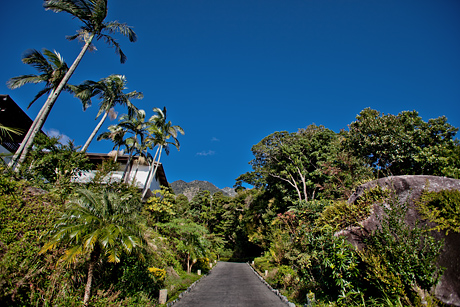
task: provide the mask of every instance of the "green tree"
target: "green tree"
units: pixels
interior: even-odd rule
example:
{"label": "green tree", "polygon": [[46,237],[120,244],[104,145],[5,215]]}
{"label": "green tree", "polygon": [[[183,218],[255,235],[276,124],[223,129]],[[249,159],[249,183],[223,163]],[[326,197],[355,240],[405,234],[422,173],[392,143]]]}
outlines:
{"label": "green tree", "polygon": [[[52,52],[44,48],[42,53],[34,49],[30,49],[25,52],[22,59],[23,63],[33,66],[40,74],[31,74],[14,77],[7,81],[7,86],[11,89],[15,89],[21,87],[26,84],[33,84],[44,83],[45,87],[37,93],[33,100],[29,103],[28,108],[37,100],[42,96],[54,92],[68,70],[68,67],[61,55],[57,51]],[[10,168],[15,169],[18,153],[15,154],[9,165]],[[32,133],[32,129],[30,129],[25,136],[21,145],[26,143],[29,140]],[[70,88],[67,84],[63,89],[70,92]],[[47,113],[44,118],[44,122],[49,113]],[[42,109],[38,116],[42,116]],[[37,131],[41,129],[41,125],[40,127]]]}
{"label": "green tree", "polygon": [[179,150],[180,146],[178,139],[177,140],[178,133],[184,134],[184,130],[178,125],[172,125],[171,121],[166,121],[166,106],[162,110],[158,108],[152,108],[155,113],[149,120],[148,130],[150,134],[149,138],[154,146],[157,146],[157,150],[151,164],[150,163],[149,172],[144,186],[143,195],[144,198],[151,184],[151,182],[155,177],[156,172],[160,164],[160,159],[163,148],[168,156],[169,154],[169,145],[172,144]]}
{"label": "green tree", "polygon": [[128,155],[128,160],[123,174],[122,179],[125,183],[129,183],[129,170],[132,159],[136,152],[139,152],[142,144],[144,144],[145,139],[148,134],[148,124],[145,120],[146,115],[144,110],[140,110],[131,115],[124,115],[120,117],[118,125],[123,131],[126,131],[126,133],[131,135],[125,139],[124,144],[126,148]]}
{"label": "green tree", "polygon": [[155,223],[163,223],[168,222],[171,218],[175,216],[176,214],[174,210],[175,206],[175,195],[171,191],[171,189],[162,186],[160,190],[153,191],[154,195],[147,200],[147,204],[145,209],[153,216]]}
{"label": "green tree", "polygon": [[318,189],[324,182],[328,180],[328,176],[322,171],[322,165],[327,161],[338,151],[332,146],[337,137],[336,133],[322,126],[311,125],[304,129],[300,129],[297,133],[280,132],[276,132],[268,136],[252,147],[252,151],[255,157],[250,163],[254,171],[243,175],[238,180],[244,181],[257,187],[264,187],[269,191],[291,203],[296,200],[299,201],[307,201],[315,198]]}
{"label": "green tree", "polygon": [[91,104],[91,98],[96,97],[100,100],[99,111],[96,118],[103,114],[101,119],[80,151],[85,152],[105,121],[107,117],[116,105],[126,106],[128,109],[128,114],[130,115],[139,110],[129,101],[132,99],[143,99],[143,94],[136,91],[125,93],[123,91],[127,89],[126,84],[127,84],[126,77],[122,75],[111,75],[97,82],[88,80],[77,86],[73,87],[73,91],[75,92],[75,96],[82,100],[84,106],[87,106]]}
{"label": "green tree", "polygon": [[[15,89],[21,87],[26,84],[33,84],[44,83],[45,87],[37,93],[33,100],[29,103],[28,108],[37,100],[45,94],[49,94],[56,89],[64,76],[68,70],[68,67],[63,58],[57,51],[52,52],[44,48],[42,53],[34,49],[30,49],[25,52],[22,58],[23,63],[33,66],[41,74],[31,74],[14,77],[7,81],[7,86],[11,89]],[[70,92],[70,88],[66,85],[63,89]]]}
{"label": "green tree", "polygon": [[68,208],[57,221],[53,229],[49,231],[49,240],[39,252],[43,253],[59,246],[65,246],[65,252],[61,259],[68,263],[75,263],[80,255],[89,255],[88,271],[83,302],[86,306],[90,298],[95,266],[101,257],[107,257],[108,261],[118,263],[123,252],[129,253],[143,246],[143,239],[139,225],[139,214],[141,207],[140,201],[129,193],[121,194],[104,190],[97,192],[86,189],[81,189],[77,191],[78,196],[70,202]]}
{"label": "green tree", "polygon": [[196,263],[198,258],[206,256],[209,251],[210,243],[207,238],[208,232],[206,228],[189,220],[183,219],[174,219],[169,222],[164,224],[160,224],[159,228],[162,233],[169,236],[177,252],[181,257],[186,267],[187,273],[190,273],[194,264]]}
{"label": "green tree", "polygon": [[349,133],[344,144],[345,148],[356,156],[365,160],[367,164],[373,167],[376,173],[399,175],[437,175],[452,176],[460,173],[459,151],[460,143],[454,138],[458,129],[447,123],[447,118],[444,116],[424,122],[416,111],[404,111],[396,115],[382,113],[373,109],[367,108],[360,112],[355,121],[350,124]]}
{"label": "green tree", "polygon": [[109,131],[105,132],[101,134],[97,137],[97,141],[108,139],[112,141],[114,145],[112,149],[114,150],[116,149],[114,160],[116,162],[120,151],[120,147],[125,145],[125,135],[128,131],[122,127],[118,125],[110,125],[108,128]]}
{"label": "green tree", "polygon": [[46,10],[51,10],[55,12],[65,12],[80,20],[83,24],[77,34],[68,37],[69,40],[81,39],[85,43],[78,56],[70,67],[60,81],[58,86],[51,92],[42,108],[31,126],[29,135],[19,148],[13,157],[12,162],[13,169],[16,164],[20,164],[25,158],[33,143],[34,138],[43,125],[56,100],[60,94],[66,87],[67,83],[86,52],[90,47],[94,39],[98,40],[102,39],[111,46],[115,48],[115,51],[120,57],[121,64],[126,61],[126,57],[122,51],[117,41],[107,33],[111,34],[117,32],[128,37],[131,42],[135,42],[137,39],[135,32],[128,26],[115,21],[105,22],[108,10],[107,5],[107,0],[45,0],[43,5]]}
{"label": "green tree", "polygon": [[71,191],[71,179],[90,169],[87,157],[83,153],[77,152],[77,149],[71,141],[66,144],[61,144],[58,137],[50,137],[43,135],[39,135],[35,140],[34,147],[27,159],[21,166],[19,171],[26,179],[34,179],[42,185],[46,183],[52,183],[51,188],[61,195],[65,196]]}

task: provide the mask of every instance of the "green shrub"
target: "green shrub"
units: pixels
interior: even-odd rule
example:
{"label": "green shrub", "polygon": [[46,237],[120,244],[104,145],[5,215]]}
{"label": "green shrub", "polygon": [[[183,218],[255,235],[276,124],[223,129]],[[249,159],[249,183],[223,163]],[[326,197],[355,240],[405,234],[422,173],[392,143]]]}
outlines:
{"label": "green shrub", "polygon": [[442,272],[435,264],[443,246],[443,240],[437,240],[430,235],[426,228],[418,222],[413,226],[408,225],[405,221],[408,208],[406,204],[398,204],[397,199],[392,199],[389,208],[384,208],[385,215],[380,217],[380,226],[368,237],[364,241],[366,247],[362,254],[362,259],[367,264],[366,279],[377,289],[379,296],[386,296],[393,299],[399,297],[403,298],[408,303],[413,303],[417,298],[417,287],[428,292],[438,282]]}
{"label": "green shrub", "polygon": [[437,224],[433,229],[440,231],[446,231],[446,235],[451,231],[456,232],[460,232],[460,190],[443,190],[439,192],[429,192],[425,190],[422,194],[419,202],[417,202],[417,207],[421,215],[426,219]]}
{"label": "green shrub", "polygon": [[376,187],[365,191],[355,202],[351,203],[340,200],[332,202],[329,206],[326,206],[324,210],[320,215],[317,221],[317,225],[320,227],[325,227],[323,226],[331,227],[334,232],[352,226],[359,226],[359,223],[365,219],[370,215],[373,203],[382,202],[389,197],[389,191],[378,186]]}

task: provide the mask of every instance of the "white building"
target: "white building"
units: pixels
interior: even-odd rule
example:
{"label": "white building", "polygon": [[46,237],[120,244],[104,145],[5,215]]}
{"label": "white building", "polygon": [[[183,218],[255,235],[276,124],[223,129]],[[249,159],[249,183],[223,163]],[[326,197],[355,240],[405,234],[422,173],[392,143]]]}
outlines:
{"label": "white building", "polygon": [[[149,166],[142,158],[134,157],[133,158],[128,168],[129,178],[129,183],[134,185],[141,189],[143,189],[146,182],[149,171]],[[87,153],[86,155],[93,166],[91,171],[83,173],[77,180],[79,182],[88,182],[95,176],[97,167],[105,160],[113,159],[113,155],[111,154]],[[155,177],[148,188],[148,191],[146,197],[152,196],[154,191],[160,189],[160,186],[168,186],[169,184],[166,178],[165,172],[162,164],[159,163]],[[121,155],[117,157],[117,161],[120,165],[118,171],[112,172],[109,178],[103,179],[106,181],[121,181],[122,176],[128,160],[128,155]]]}
{"label": "white building", "polygon": [[[21,130],[21,134],[17,135],[12,133],[6,134],[2,134],[0,140],[0,154],[6,163],[9,163],[12,155],[16,152],[33,122],[25,112],[13,101],[9,95],[0,95],[0,124],[6,127],[16,128]],[[129,174],[129,182],[137,186],[139,189],[143,189],[149,172],[149,165],[136,157],[132,159],[128,170]],[[88,182],[94,177],[98,165],[102,164],[103,160],[114,159],[110,154],[87,153],[90,162],[93,166],[91,171],[86,173],[74,180],[83,183]],[[152,191],[160,189],[160,185],[165,186],[169,186],[163,166],[160,162],[157,172],[148,189],[146,197],[153,195]],[[121,180],[129,155],[119,155],[116,161],[120,163],[120,169],[112,173],[110,178],[105,180]]]}

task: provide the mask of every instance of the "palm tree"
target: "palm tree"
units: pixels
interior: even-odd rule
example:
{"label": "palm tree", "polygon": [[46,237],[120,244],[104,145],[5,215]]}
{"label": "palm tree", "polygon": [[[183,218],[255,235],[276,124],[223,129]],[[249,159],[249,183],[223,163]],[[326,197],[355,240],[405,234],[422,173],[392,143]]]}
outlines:
{"label": "palm tree", "polygon": [[151,182],[155,176],[160,163],[161,155],[163,149],[165,149],[166,154],[169,155],[169,145],[172,144],[179,150],[180,146],[178,139],[177,140],[178,133],[184,134],[184,130],[180,126],[172,125],[171,121],[166,122],[166,106],[162,110],[158,108],[153,108],[153,110],[156,114],[152,116],[149,120],[150,125],[149,125],[148,129],[152,137],[154,146],[158,147],[151,165],[149,171],[144,187],[142,195],[143,199],[145,197],[150,186]]}
{"label": "palm tree", "polygon": [[[23,63],[31,65],[38,70],[39,74],[31,74],[14,77],[7,81],[7,86],[11,89],[15,89],[21,87],[26,84],[31,84],[45,83],[45,87],[41,90],[38,93],[30,103],[29,102],[28,108],[43,95],[52,93],[56,89],[68,70],[68,67],[61,55],[57,51],[52,52],[44,48],[42,53],[34,49],[30,49],[25,52],[22,58]],[[16,161],[19,155],[20,151],[18,150],[13,157],[9,166],[13,168]],[[21,145],[26,143],[30,139],[33,129],[30,129],[23,140]],[[38,116],[45,116],[45,121],[48,114],[43,115],[43,107]],[[71,91],[69,86],[65,85],[64,90]],[[41,129],[40,127],[37,131]]]}
{"label": "palm tree", "polygon": [[80,39],[85,43],[79,54],[56,88],[50,94],[42,109],[34,121],[30,129],[31,131],[29,138],[24,142],[22,142],[20,147],[13,158],[13,166],[23,162],[33,142],[35,136],[42,127],[57,98],[66,85],[85,53],[92,44],[94,37],[97,40],[104,39],[106,43],[115,48],[115,51],[120,57],[121,64],[125,62],[126,58],[119,45],[114,38],[104,32],[111,34],[117,32],[128,37],[131,42],[135,42],[137,39],[135,32],[128,26],[115,21],[108,22],[104,22],[107,15],[107,0],[45,0],[43,5],[46,10],[51,10],[55,12],[66,12],[83,22],[83,24],[77,34],[67,37],[70,40]]}
{"label": "palm tree", "polygon": [[60,259],[67,263],[75,263],[80,255],[89,255],[88,273],[83,302],[86,307],[90,298],[95,266],[101,257],[107,256],[109,262],[119,263],[122,252],[131,253],[145,244],[139,226],[139,213],[141,209],[141,203],[129,193],[121,194],[105,190],[96,192],[85,189],[77,190],[78,196],[71,201],[67,209],[62,215],[49,233],[50,239],[41,249],[40,254],[61,245],[66,248],[65,253]]}
{"label": "palm tree", "polygon": [[144,110],[140,110],[132,115],[125,115],[121,116],[118,125],[129,133],[133,135],[125,140],[125,146],[129,155],[128,159],[122,178],[124,182],[128,183],[129,179],[129,174],[128,170],[134,154],[141,146],[144,142],[145,137],[147,132],[148,123],[145,122],[145,117],[146,115]]}
{"label": "palm tree", "polygon": [[128,114],[132,115],[137,109],[130,101],[130,99],[142,99],[144,94],[134,91],[127,93],[122,93],[126,88],[126,77],[122,75],[111,75],[105,78],[104,78],[97,82],[93,81],[86,81],[82,84],[74,87],[75,96],[81,100],[85,106],[91,104],[91,98],[95,96],[100,100],[99,111],[96,118],[104,113],[100,121],[97,125],[81,150],[82,152],[86,152],[87,149],[111,111],[117,104],[127,106],[128,108]]}
{"label": "palm tree", "polygon": [[[34,84],[41,83],[45,83],[45,87],[37,93],[33,100],[29,103],[28,108],[37,100],[44,95],[48,94],[58,87],[59,84],[68,70],[68,66],[61,55],[56,51],[52,52],[47,49],[43,49],[43,53],[40,52],[34,49],[29,49],[24,54],[22,58],[22,62],[33,66],[40,73],[39,75],[35,74],[23,75],[11,78],[7,82],[7,86],[11,89],[15,89],[21,87],[26,84],[32,83]],[[70,87],[65,86],[63,90],[70,91]]]}
{"label": "palm tree", "polygon": [[128,131],[118,125],[110,125],[108,128],[109,131],[105,132],[101,134],[97,137],[97,141],[109,139],[114,143],[112,150],[116,150],[116,154],[114,160],[116,163],[118,156],[118,154],[120,150],[120,147],[125,145],[125,141],[124,137],[127,132]]}

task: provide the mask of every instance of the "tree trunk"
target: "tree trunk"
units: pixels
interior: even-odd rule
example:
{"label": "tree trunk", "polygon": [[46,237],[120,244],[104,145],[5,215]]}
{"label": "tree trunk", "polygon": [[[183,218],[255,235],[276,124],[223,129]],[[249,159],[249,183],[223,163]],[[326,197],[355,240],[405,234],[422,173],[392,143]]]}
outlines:
{"label": "tree trunk", "polygon": [[86,152],[90,144],[105,121],[108,115],[109,111],[106,111],[98,124],[95,128],[86,142],[81,150],[81,152]]}
{"label": "tree trunk", "polygon": [[131,185],[134,185],[135,184],[135,180],[138,172],[139,165],[140,155],[137,160],[135,172],[133,178],[131,182]]}
{"label": "tree trunk", "polygon": [[142,195],[142,199],[146,196],[147,192],[148,188],[149,189],[151,183],[152,173],[153,169],[154,171],[155,165],[155,161],[159,152],[160,148],[160,145],[157,149],[157,150],[153,159],[151,167],[150,167],[148,176],[147,176],[143,191]]}
{"label": "tree trunk", "polygon": [[150,186],[152,181],[155,177],[157,170],[159,166],[162,150],[162,146],[163,148],[162,144],[159,149],[159,156],[157,161],[155,165],[155,161],[153,162],[154,164],[154,170],[152,175],[149,179],[149,182],[148,182],[145,190],[142,197],[145,197],[147,190]]}
{"label": "tree trunk", "polygon": [[96,245],[90,256],[90,262],[88,267],[88,271],[87,282],[85,288],[83,303],[84,306],[87,306],[90,298],[91,296],[91,291],[92,281],[94,274],[94,269],[96,265],[99,258],[100,253],[100,249],[98,245]]}
{"label": "tree trunk", "polygon": [[47,100],[40,111],[30,129],[28,129],[32,131],[28,139],[24,142],[24,146],[21,146],[16,153],[17,161],[12,160],[12,169],[17,170],[20,165],[25,159],[29,151],[32,146],[34,139],[39,130],[41,130],[55,102],[62,91],[86,52],[90,45],[94,37],[92,33],[88,40],[85,44],[77,57],[61,81],[56,89],[50,93]]}
{"label": "tree trunk", "polygon": [[[135,144],[133,144],[133,148],[130,151],[128,159],[124,172],[122,176],[122,182],[127,183],[129,182],[129,175],[128,171],[132,158],[135,148],[134,149]],[[137,134],[135,134],[135,140],[137,143]]]}
{"label": "tree trunk", "polygon": [[[37,124],[39,118],[40,119],[41,118],[43,113],[44,113],[44,107],[43,105],[33,122],[27,133],[23,139],[20,146],[13,156],[9,164],[8,165],[13,171],[17,163],[17,161],[24,148],[34,129]],[[51,96],[54,90],[53,89],[50,93]]]}
{"label": "tree trunk", "polygon": [[188,253],[187,258],[187,273],[191,273],[190,260],[190,256]]}
{"label": "tree trunk", "polygon": [[132,159],[132,152],[130,152],[124,172],[122,176],[122,182],[127,183],[129,179],[130,168],[130,164]]}

